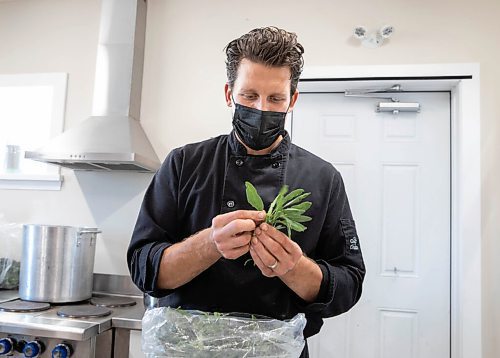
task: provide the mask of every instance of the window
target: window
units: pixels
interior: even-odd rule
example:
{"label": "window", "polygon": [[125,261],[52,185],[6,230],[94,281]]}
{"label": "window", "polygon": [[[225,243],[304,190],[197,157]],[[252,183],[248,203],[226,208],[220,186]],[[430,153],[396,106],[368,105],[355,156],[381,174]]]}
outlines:
{"label": "window", "polygon": [[64,116],[67,84],[67,73],[39,73],[37,74],[26,74],[0,75],[0,189],[40,189],[57,190],[61,188],[62,178],[59,167],[30,160],[24,158],[24,151],[34,150],[42,146],[52,137],[62,132]]}

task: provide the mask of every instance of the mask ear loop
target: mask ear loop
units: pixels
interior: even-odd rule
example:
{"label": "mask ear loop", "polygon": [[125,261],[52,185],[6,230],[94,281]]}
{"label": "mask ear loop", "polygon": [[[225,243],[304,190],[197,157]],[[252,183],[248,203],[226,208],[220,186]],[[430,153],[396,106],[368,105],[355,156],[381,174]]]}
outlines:
{"label": "mask ear loop", "polygon": [[[285,122],[287,118],[289,112],[288,111],[290,107],[292,98],[291,98],[287,108],[285,112],[285,114],[283,118],[283,122]],[[286,130],[284,128],[284,123],[283,126],[283,130],[281,131],[281,135],[284,136],[286,132]]]}
{"label": "mask ear loop", "polygon": [[285,116],[285,118],[287,114],[288,116],[288,111],[290,107],[291,103],[291,99],[292,100],[291,98],[287,108],[285,112],[286,113]]}

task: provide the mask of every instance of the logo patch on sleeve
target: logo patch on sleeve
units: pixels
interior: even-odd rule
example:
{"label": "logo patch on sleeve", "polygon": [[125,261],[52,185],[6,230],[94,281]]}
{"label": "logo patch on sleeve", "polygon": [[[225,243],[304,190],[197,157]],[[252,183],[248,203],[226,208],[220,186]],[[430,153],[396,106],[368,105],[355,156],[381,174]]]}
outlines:
{"label": "logo patch on sleeve", "polygon": [[349,240],[350,244],[350,250],[357,251],[359,251],[358,241],[357,237],[354,236]]}

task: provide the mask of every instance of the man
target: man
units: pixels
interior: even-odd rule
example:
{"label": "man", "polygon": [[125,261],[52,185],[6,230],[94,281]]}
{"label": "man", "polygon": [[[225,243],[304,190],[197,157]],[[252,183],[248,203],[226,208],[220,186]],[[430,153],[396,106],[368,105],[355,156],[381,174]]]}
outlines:
{"label": "man", "polygon": [[[140,290],[160,298],[160,305],[214,312],[242,312],[264,315],[286,320],[303,311],[307,319],[304,336],[309,337],[319,332],[324,318],[340,314],[348,310],[359,300],[365,269],[355,227],[341,175],[332,165],[292,143],[283,126],[287,113],[292,111],[298,97],[297,84],[303,65],[303,47],[296,41],[296,35],[274,27],[253,30],[228,44],[226,65],[228,81],[225,87],[226,104],[233,108],[233,131],[229,134],[175,149],[169,154],[147,190],[128,251],[128,262],[132,278]],[[312,193],[308,198],[313,204],[306,214],[314,219],[307,223],[307,231],[293,234],[293,239],[264,222],[265,213],[252,210],[246,199],[244,181],[250,181],[257,189],[267,208],[284,183],[292,189],[300,188]],[[301,357],[308,357],[307,346]],[[244,265],[250,257],[254,264]]]}

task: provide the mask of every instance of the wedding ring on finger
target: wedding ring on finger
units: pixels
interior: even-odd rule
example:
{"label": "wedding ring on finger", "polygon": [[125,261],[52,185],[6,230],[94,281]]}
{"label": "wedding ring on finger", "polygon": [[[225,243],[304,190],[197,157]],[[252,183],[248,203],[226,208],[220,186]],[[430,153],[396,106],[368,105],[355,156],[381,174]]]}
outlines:
{"label": "wedding ring on finger", "polygon": [[270,269],[273,270],[278,266],[278,261],[276,260],[274,264],[267,267]]}

